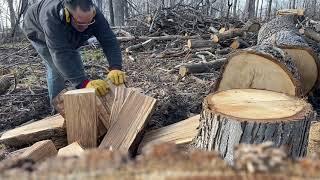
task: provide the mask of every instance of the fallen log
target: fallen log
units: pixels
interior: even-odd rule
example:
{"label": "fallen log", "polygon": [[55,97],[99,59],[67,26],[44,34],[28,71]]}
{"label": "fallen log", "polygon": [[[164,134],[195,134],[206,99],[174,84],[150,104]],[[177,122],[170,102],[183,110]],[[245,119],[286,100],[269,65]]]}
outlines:
{"label": "fallen log", "polygon": [[120,150],[127,151],[130,149],[131,153],[136,150],[137,142],[139,142],[145,125],[149,117],[152,113],[155,106],[156,100],[153,98],[142,94],[135,91],[130,91],[125,100],[118,115],[117,121],[113,123],[98,148],[110,148],[114,150]]}
{"label": "fallen log", "polygon": [[271,46],[260,45],[238,51],[230,56],[221,71],[221,73],[214,88],[214,91],[221,91],[231,89],[244,89],[248,88],[257,89],[262,89],[285,93],[294,96],[302,96],[302,87],[300,81],[301,78],[297,68],[292,59],[282,49]]}
{"label": "fallen log", "polygon": [[69,91],[64,94],[64,104],[66,124],[67,134],[68,143],[70,144],[77,141],[81,144],[86,148],[93,148],[97,146],[97,117],[96,100],[95,89],[80,89],[76,90]]}
{"label": "fallen log", "polygon": [[199,48],[214,47],[218,45],[210,40],[203,40],[189,39],[187,43],[188,48],[192,49]]}
{"label": "fallen log", "polygon": [[310,28],[303,28],[299,30],[299,33],[304,35],[309,38],[319,43],[320,43],[320,35],[319,33],[315,31]]}
{"label": "fallen log", "polygon": [[295,25],[298,22],[297,17],[298,16],[292,15],[288,15],[284,16],[278,16],[266,23],[260,28],[257,39],[257,44],[261,44],[264,40],[269,38],[274,34],[281,31],[294,31],[295,33],[299,31],[298,30]]}
{"label": "fallen log", "polygon": [[227,47],[229,48],[219,49],[214,52],[216,53],[214,54],[222,55],[226,55],[232,52],[232,48],[231,48]]}
{"label": "fallen log", "polygon": [[146,41],[135,45],[129,47],[125,49],[126,53],[129,53],[136,50],[141,49],[147,49],[151,47],[154,43],[154,40],[152,39],[150,39]]}
{"label": "fallen log", "polygon": [[213,42],[218,43],[223,41],[229,39],[239,36],[244,36],[242,35],[246,32],[242,29],[233,29],[226,31],[223,33],[216,34],[212,35],[211,39],[212,39]]}
{"label": "fallen log", "polygon": [[11,146],[16,147],[22,147],[42,140],[46,140],[48,139],[52,140],[56,147],[58,148],[63,147],[67,144],[66,139],[65,122],[64,118],[60,115],[56,115],[56,116],[49,117],[42,120],[37,121],[8,131],[3,134],[0,139],[0,143]]}
{"label": "fallen log", "polygon": [[200,73],[207,72],[211,70],[215,70],[215,71],[221,68],[227,61],[226,57],[221,59],[218,59],[210,62],[204,63],[189,64],[181,65],[179,68],[179,75],[182,77],[184,77],[190,74],[196,73]]}
{"label": "fallen log", "polygon": [[313,110],[311,105],[304,101],[295,97],[275,92],[263,90],[247,89],[233,89],[211,94],[204,99],[203,108],[200,119],[200,127],[199,132],[192,144],[195,148],[212,151],[215,150],[219,152],[222,157],[230,163],[234,161],[234,147],[240,143],[257,144],[268,141],[272,141],[275,147],[286,146],[287,150],[289,156],[295,158],[305,156],[307,151],[308,135],[310,126],[310,122],[316,120],[316,114]]}
{"label": "fallen log", "polygon": [[320,74],[320,69],[319,60],[313,49],[309,47],[308,43],[295,31],[280,31],[275,33],[269,38],[261,41],[259,45],[264,44],[273,45],[278,47],[284,50],[291,57],[299,72],[301,76],[300,81],[302,85],[302,91],[303,95],[306,95],[316,87],[318,86]]}
{"label": "fallen log", "polygon": [[155,144],[167,142],[172,143],[179,145],[189,144],[196,136],[198,132],[198,130],[200,115],[196,115],[187,119],[171,125],[167,126],[148,132],[146,132],[140,144],[138,152],[140,152],[146,147]]}
{"label": "fallen log", "polygon": [[282,10],[278,10],[276,13],[277,16],[284,16],[291,15],[304,16],[304,11],[306,10],[302,9],[280,9]]}

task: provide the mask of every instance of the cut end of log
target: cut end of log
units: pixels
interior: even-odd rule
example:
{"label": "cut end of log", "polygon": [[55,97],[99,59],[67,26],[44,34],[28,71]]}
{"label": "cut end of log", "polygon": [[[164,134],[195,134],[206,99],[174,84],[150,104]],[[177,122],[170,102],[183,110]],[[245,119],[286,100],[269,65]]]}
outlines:
{"label": "cut end of log", "polygon": [[226,30],[226,28],[221,28],[219,31],[219,33],[224,33]]}
{"label": "cut end of log", "polygon": [[217,35],[213,35],[212,38],[213,42],[218,43],[219,41],[219,37]]}
{"label": "cut end of log", "polygon": [[241,119],[252,120],[269,120],[270,122],[274,122],[274,120],[284,120],[290,118],[293,120],[308,106],[306,102],[295,97],[290,96],[280,93],[269,91],[264,90],[246,89],[231,89],[233,90],[222,91],[207,97],[207,101],[209,109],[222,114],[233,117]]}
{"label": "cut end of log", "polygon": [[217,84],[217,90],[220,91],[224,90],[241,88],[264,89],[284,93],[295,96],[299,95],[299,91],[295,81],[292,75],[277,61],[265,56],[245,52],[234,55],[230,58],[224,69],[220,83]]}
{"label": "cut end of log", "polygon": [[181,66],[179,69],[179,75],[182,77],[184,77],[188,75],[188,70],[185,66]]}

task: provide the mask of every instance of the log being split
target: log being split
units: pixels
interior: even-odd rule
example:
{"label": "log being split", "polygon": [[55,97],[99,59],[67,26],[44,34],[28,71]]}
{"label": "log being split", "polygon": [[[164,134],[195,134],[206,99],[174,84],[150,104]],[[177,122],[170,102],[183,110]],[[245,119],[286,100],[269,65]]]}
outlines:
{"label": "log being split", "polygon": [[312,106],[303,100],[280,93],[265,90],[245,89],[234,89],[211,94],[205,98],[203,104],[203,108],[200,119],[200,126],[199,133],[191,145],[197,148],[211,151],[216,150],[231,164],[233,160],[234,147],[240,143],[257,144],[267,141],[272,141],[276,147],[284,146],[288,149],[288,154],[292,157],[300,157],[306,155],[310,122],[315,120],[317,114],[312,110]]}
{"label": "log being split", "polygon": [[274,45],[284,50],[292,59],[298,69],[301,76],[302,91],[303,95],[307,95],[319,82],[319,72],[320,67],[318,58],[314,52],[312,48],[310,48],[307,42],[298,34],[293,31],[279,31],[274,34],[269,38],[262,41],[261,44],[265,44]]}
{"label": "log being split", "polygon": [[244,89],[248,88],[257,89],[264,89],[284,93],[295,96],[300,96],[302,95],[300,79],[300,75],[296,66],[291,58],[281,49],[272,46],[260,45],[261,46],[256,46],[239,51],[230,56],[222,69],[221,74],[218,79],[214,90],[219,91],[231,89]]}

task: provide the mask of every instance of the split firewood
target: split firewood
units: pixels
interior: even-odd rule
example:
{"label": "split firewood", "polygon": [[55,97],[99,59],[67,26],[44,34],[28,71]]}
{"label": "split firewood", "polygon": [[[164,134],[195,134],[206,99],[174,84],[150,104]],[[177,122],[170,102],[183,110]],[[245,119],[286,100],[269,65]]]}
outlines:
{"label": "split firewood", "polygon": [[223,68],[215,86],[214,91],[219,91],[231,89],[243,89],[247,88],[258,89],[264,89],[284,93],[295,96],[302,96],[301,76],[292,58],[281,49],[272,46],[260,45],[238,51],[230,56]]}
{"label": "split firewood", "polygon": [[38,162],[50,157],[52,157],[56,155],[58,151],[57,150],[54,144],[51,140],[42,140],[44,141],[40,141],[27,148],[23,153],[18,156],[18,158],[23,159],[30,159],[34,161],[34,162]]}
{"label": "split firewood", "polygon": [[135,45],[131,46],[125,49],[127,50],[124,50],[128,53],[139,49],[148,49],[154,44],[154,40],[152,39],[150,39],[146,41]]}
{"label": "split firewood", "polygon": [[168,142],[172,142],[178,145],[181,145],[190,143],[196,136],[198,132],[198,129],[197,129],[199,125],[200,115],[196,115],[185,120],[175,123],[171,125],[160,128],[146,133],[141,143],[140,142],[139,150],[137,151],[141,152],[142,149],[150,145],[160,143]]}
{"label": "split firewood", "polygon": [[182,77],[184,77],[188,75],[189,74],[197,73],[201,73],[208,72],[213,70],[215,71],[221,68],[227,61],[224,57],[223,59],[218,59],[210,62],[204,63],[189,64],[181,65],[179,68],[179,75]]}
{"label": "split firewood", "polygon": [[271,91],[251,89],[232,89],[211,94],[204,99],[203,108],[200,119],[200,127],[199,132],[192,145],[195,148],[212,151],[217,150],[225,160],[231,164],[234,159],[234,147],[240,143],[259,144],[268,141],[272,141],[275,147],[286,146],[286,151],[290,157],[296,158],[305,156],[307,151],[308,138],[308,134],[310,126],[310,122],[316,120],[316,112],[312,110],[312,106],[302,99],[284,94]]}
{"label": "split firewood", "polygon": [[97,114],[95,89],[88,89],[84,88],[86,89],[81,89],[69,91],[64,94],[64,104],[66,124],[67,134],[68,143],[70,144],[78,140],[85,148],[93,148],[97,146]]}
{"label": "split firewood", "polygon": [[299,30],[299,33],[306,36],[307,37],[319,43],[320,43],[320,33],[319,33],[315,31],[310,28],[303,28]]}
{"label": "split firewood", "polygon": [[234,39],[230,46],[232,49],[237,49],[242,48],[240,49],[250,47],[250,44],[245,41],[242,39],[238,37]]}
{"label": "split firewood", "polygon": [[42,120],[37,121],[11,130],[9,130],[3,133],[0,139],[0,143],[11,146],[16,147],[22,147],[29,144],[32,144],[38,141],[49,139],[51,139],[57,148],[63,147],[67,144],[66,139],[65,122],[64,118],[60,115],[56,115],[56,116],[49,117]]}
{"label": "split firewood", "polygon": [[75,143],[72,143],[67,146],[60,149],[59,150],[57,156],[60,157],[72,157],[76,156],[79,157],[84,151],[84,150],[78,142],[73,142]]}

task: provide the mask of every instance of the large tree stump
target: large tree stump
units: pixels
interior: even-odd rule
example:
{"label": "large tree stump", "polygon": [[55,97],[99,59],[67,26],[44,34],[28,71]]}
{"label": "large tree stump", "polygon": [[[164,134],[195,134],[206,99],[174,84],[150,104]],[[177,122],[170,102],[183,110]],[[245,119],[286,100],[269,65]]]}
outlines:
{"label": "large tree stump", "polygon": [[268,141],[272,141],[275,147],[285,146],[290,157],[300,157],[306,155],[308,140],[308,135],[311,121],[315,120],[317,114],[312,110],[312,106],[303,100],[280,93],[265,90],[245,89],[234,89],[211,94],[205,98],[203,104],[203,110],[201,114],[199,132],[191,145],[197,148],[211,151],[216,150],[230,163],[232,163],[234,154],[234,146],[240,143],[257,144]]}
{"label": "large tree stump", "polygon": [[264,45],[256,46],[239,51],[229,57],[227,62],[222,69],[221,75],[218,79],[214,90],[219,91],[231,89],[264,89],[284,93],[295,96],[301,96],[301,90],[300,75],[294,61],[281,49],[276,47]]}

